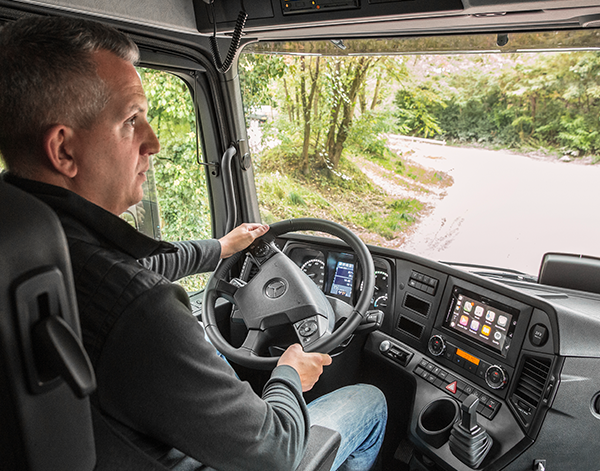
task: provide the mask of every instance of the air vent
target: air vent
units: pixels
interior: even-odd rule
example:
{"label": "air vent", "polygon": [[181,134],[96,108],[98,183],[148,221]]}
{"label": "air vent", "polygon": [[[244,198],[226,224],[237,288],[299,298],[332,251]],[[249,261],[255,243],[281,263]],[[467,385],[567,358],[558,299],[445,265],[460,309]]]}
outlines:
{"label": "air vent", "polygon": [[542,358],[527,357],[523,366],[514,395],[525,401],[532,407],[537,407],[542,397],[545,384],[550,370],[551,360]]}
{"label": "air vent", "polygon": [[527,427],[530,425],[536,410],[543,397],[546,383],[550,372],[551,363],[550,359],[539,357],[525,357],[524,363],[518,378],[516,386],[511,398],[511,401],[516,408],[523,423]]}

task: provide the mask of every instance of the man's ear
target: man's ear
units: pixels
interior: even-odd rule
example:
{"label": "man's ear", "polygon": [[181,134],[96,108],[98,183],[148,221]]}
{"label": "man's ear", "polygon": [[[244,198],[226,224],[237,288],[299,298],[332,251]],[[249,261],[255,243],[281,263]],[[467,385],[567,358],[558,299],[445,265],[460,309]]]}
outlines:
{"label": "man's ear", "polygon": [[54,125],[45,133],[43,143],[45,154],[54,170],[68,178],[73,178],[77,173],[77,164],[72,154],[74,135],[74,131],[71,127],[63,125]]}

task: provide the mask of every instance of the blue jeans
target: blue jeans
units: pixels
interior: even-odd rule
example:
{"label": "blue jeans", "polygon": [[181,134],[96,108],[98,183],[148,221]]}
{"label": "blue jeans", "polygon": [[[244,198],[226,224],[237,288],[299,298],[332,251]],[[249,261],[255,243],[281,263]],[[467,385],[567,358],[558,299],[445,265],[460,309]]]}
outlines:
{"label": "blue jeans", "polygon": [[[387,420],[387,404],[384,394],[375,386],[364,384],[359,384],[341,388],[318,398],[307,405],[312,424],[320,425],[339,432],[341,436],[341,443],[334,462],[330,471],[369,471],[377,459],[384,437]],[[217,354],[223,358],[225,362],[229,363],[225,356],[217,350]],[[172,469],[179,471],[187,471],[185,467]],[[210,342],[209,337],[205,334],[206,339]]]}
{"label": "blue jeans", "polygon": [[331,470],[350,471],[367,471],[371,469],[376,460],[384,438],[384,434],[387,421],[387,405],[384,394],[376,387],[365,384],[358,384],[339,389],[323,396],[308,404],[308,408],[312,424],[320,425],[338,431],[341,436],[341,444]]}

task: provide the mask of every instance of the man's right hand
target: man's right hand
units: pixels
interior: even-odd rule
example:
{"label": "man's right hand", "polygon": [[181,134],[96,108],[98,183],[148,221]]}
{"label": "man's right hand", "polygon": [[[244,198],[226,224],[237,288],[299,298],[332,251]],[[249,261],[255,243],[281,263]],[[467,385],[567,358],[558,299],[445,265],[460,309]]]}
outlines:
{"label": "man's right hand", "polygon": [[293,344],[282,354],[277,365],[288,365],[294,368],[299,374],[302,385],[302,391],[305,392],[310,390],[318,380],[323,371],[323,366],[331,365],[332,359],[329,355],[313,352],[308,353],[303,351],[302,347],[298,344]]}

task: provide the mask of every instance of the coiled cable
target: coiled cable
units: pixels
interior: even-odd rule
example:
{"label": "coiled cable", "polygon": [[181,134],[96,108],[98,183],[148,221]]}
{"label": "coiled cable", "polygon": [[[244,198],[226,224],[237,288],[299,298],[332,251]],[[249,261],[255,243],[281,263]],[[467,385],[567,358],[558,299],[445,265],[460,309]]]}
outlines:
{"label": "coiled cable", "polygon": [[230,69],[240,44],[241,39],[248,15],[242,5],[242,9],[239,13],[236,23],[227,55],[224,61],[222,63],[216,36],[216,19],[214,13],[214,0],[211,4],[213,9],[213,14],[214,34],[209,38],[211,51],[214,63],[217,69],[220,73],[224,74]]}

